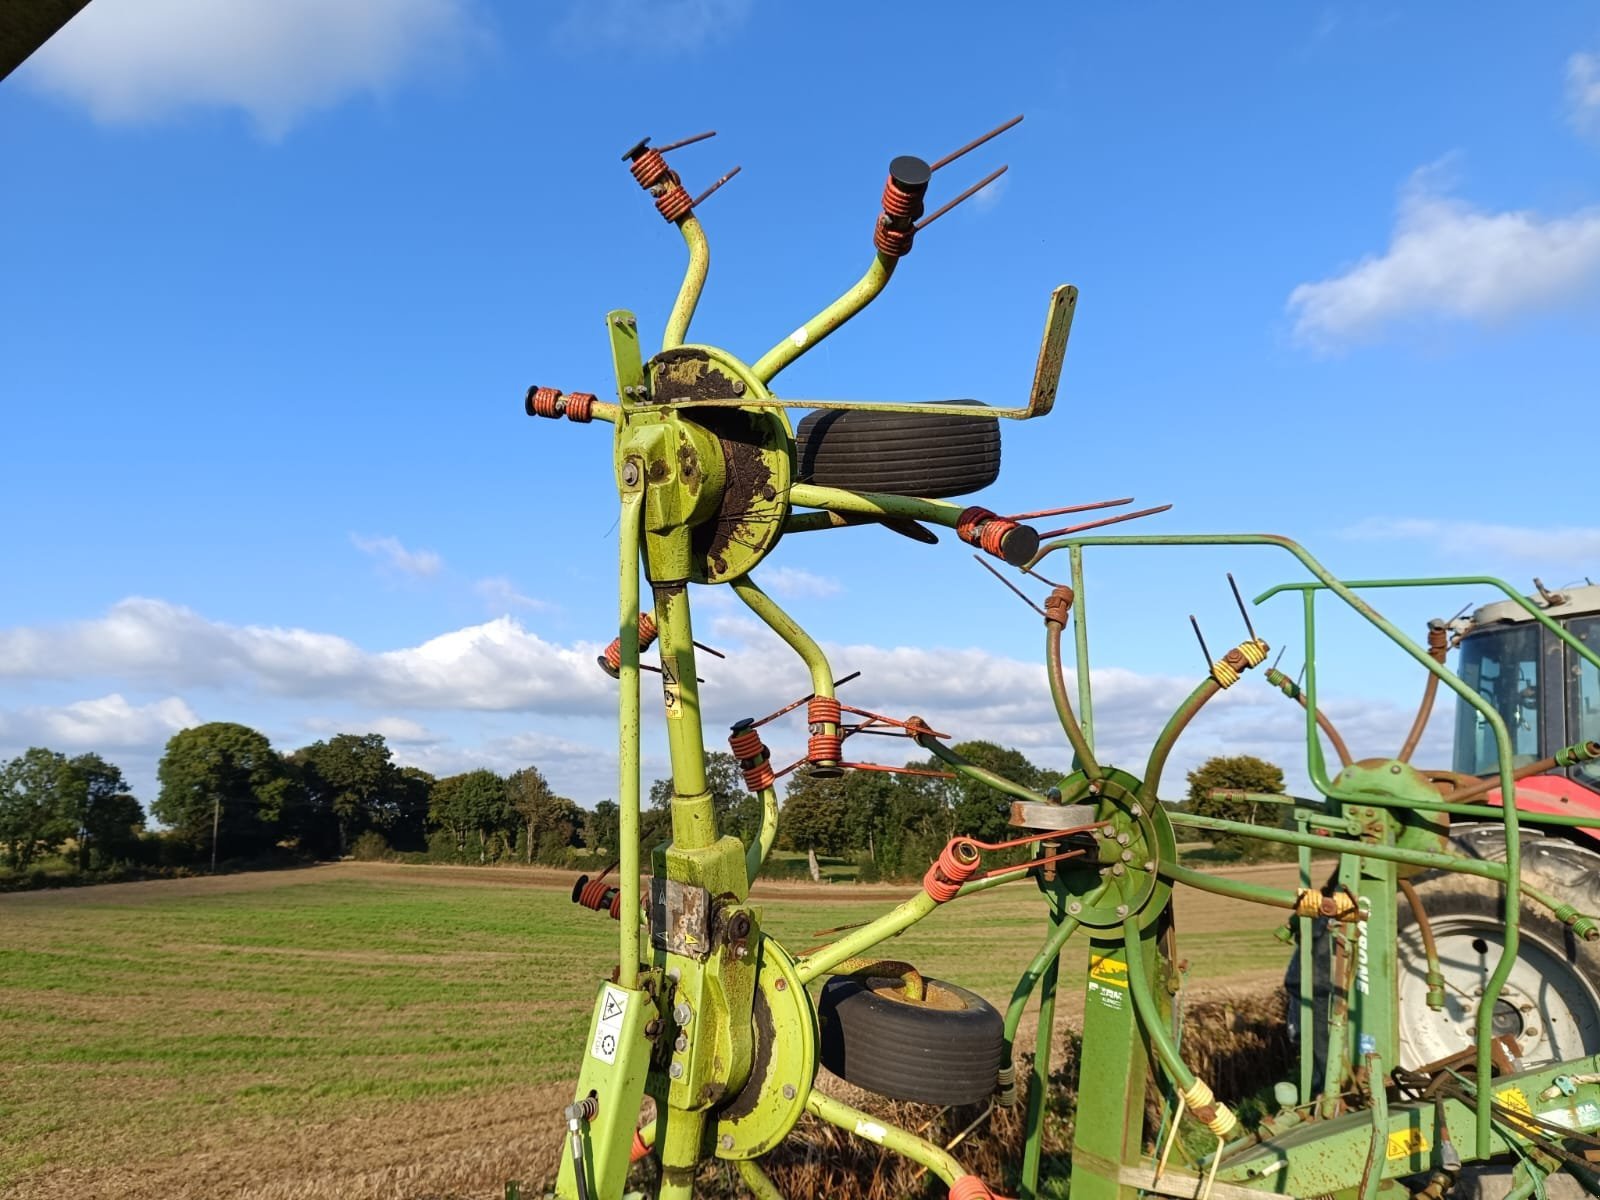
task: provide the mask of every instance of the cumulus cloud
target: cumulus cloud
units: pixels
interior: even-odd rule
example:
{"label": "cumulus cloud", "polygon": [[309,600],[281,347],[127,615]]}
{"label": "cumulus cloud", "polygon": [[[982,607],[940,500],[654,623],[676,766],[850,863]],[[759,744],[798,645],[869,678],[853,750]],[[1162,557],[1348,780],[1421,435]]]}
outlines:
{"label": "cumulus cloud", "polygon": [[1385,253],[1368,256],[1342,274],[1295,287],[1287,300],[1297,339],[1322,349],[1373,337],[1397,323],[1429,316],[1490,323],[1523,312],[1549,308],[1580,295],[1600,281],[1600,207],[1583,209],[1564,216],[1544,217],[1529,211],[1486,212],[1445,194],[1438,185],[1439,164],[1417,171],[1402,192],[1395,227]]}
{"label": "cumulus cloud", "polygon": [[1569,59],[1567,65],[1567,88],[1568,114],[1573,126],[1581,133],[1600,136],[1600,53],[1575,53]]}
{"label": "cumulus cloud", "polygon": [[1345,529],[1345,536],[1359,540],[1398,540],[1427,541],[1440,551],[1475,557],[1491,556],[1539,563],[1590,566],[1600,559],[1600,528],[1579,526],[1549,526],[1533,527],[1466,521],[1414,518],[1372,518]]}
{"label": "cumulus cloud", "polygon": [[305,115],[359,94],[382,94],[410,74],[451,61],[485,39],[471,0],[271,0],[95,0],[34,55],[18,75],[36,88],[85,106],[97,121],[116,124],[158,121],[190,107],[239,109],[248,114],[265,137],[279,138]]}
{"label": "cumulus cloud", "polygon": [[800,568],[785,566],[764,566],[761,572],[761,584],[771,591],[786,597],[824,598],[839,594],[843,590],[841,584],[835,579],[810,572]]}
{"label": "cumulus cloud", "polygon": [[[486,765],[502,771],[537,762],[571,796],[586,803],[615,794],[616,746],[609,735],[588,732],[614,720],[617,684],[595,667],[595,644],[555,645],[507,617],[449,632],[415,646],[375,652],[333,634],[220,623],[164,601],[131,599],[99,618],[60,626],[0,629],[0,678],[58,681],[110,677],[168,689],[209,688],[233,694],[230,711],[246,710],[250,694],[334,703],[386,715],[312,719],[301,726],[317,732],[383,732],[401,762],[444,774]],[[1038,762],[1065,768],[1071,756],[1056,722],[1043,666],[974,649],[824,644],[836,673],[863,672],[841,695],[849,703],[902,719],[914,713],[958,740],[984,739],[1018,747]],[[1171,762],[1162,792],[1180,796],[1184,772],[1213,753],[1256,753],[1280,763],[1303,788],[1303,720],[1299,710],[1269,688],[1240,685],[1218,697],[1185,738]],[[708,745],[717,748],[727,727],[742,717],[762,715],[811,690],[805,667],[763,627],[745,624],[726,645],[727,661],[700,658],[701,706]],[[1192,677],[1145,674],[1109,666],[1094,672],[1096,734],[1105,760],[1141,773],[1155,735],[1195,683]],[[156,744],[196,718],[183,701],[167,700],[140,709],[115,696],[43,714],[8,714],[7,738],[84,745]],[[1410,723],[1410,711],[1368,696],[1324,702],[1359,754],[1393,752]],[[513,712],[537,716],[539,729],[472,743],[437,734],[408,714],[415,711]],[[785,763],[801,756],[807,730],[797,714],[765,728],[775,758]],[[909,742],[873,739],[855,752],[879,762],[902,762],[923,754]],[[653,677],[646,677],[647,749],[661,739],[652,713]],[[1443,763],[1449,750],[1438,737],[1427,743],[1423,758]],[[667,769],[660,759],[646,765],[647,781]]]}
{"label": "cumulus cloud", "polygon": [[402,573],[418,577],[430,577],[438,574],[443,565],[443,560],[437,553],[427,550],[410,550],[393,536],[371,537],[351,534],[351,542],[361,551],[384,562],[388,566]]}
{"label": "cumulus cloud", "polygon": [[576,47],[624,47],[637,50],[648,46],[652,52],[693,52],[733,34],[747,19],[753,7],[751,0],[570,0],[566,14],[555,31],[559,40]]}
{"label": "cumulus cloud", "polygon": [[70,750],[93,749],[153,748],[163,745],[174,733],[199,723],[199,718],[181,698],[170,697],[141,705],[131,703],[120,694],[114,693],[98,698],[79,701],[56,707],[29,707],[0,713],[0,744],[11,746],[41,745]]}

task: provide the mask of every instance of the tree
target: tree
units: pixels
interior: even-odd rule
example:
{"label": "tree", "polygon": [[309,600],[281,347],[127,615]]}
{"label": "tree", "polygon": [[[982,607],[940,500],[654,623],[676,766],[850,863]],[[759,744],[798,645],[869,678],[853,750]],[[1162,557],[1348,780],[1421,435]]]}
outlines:
{"label": "tree", "polygon": [[[990,841],[1002,840],[1012,835],[1009,820],[1012,797],[975,780],[959,776],[954,780],[934,781],[933,787],[952,816],[953,833],[971,836]],[[986,741],[972,741],[954,745],[951,750],[965,760],[1025,787],[1041,791],[1052,785],[1060,775],[1035,766],[1019,751]],[[921,765],[930,769],[950,769],[935,758]]]}
{"label": "tree", "polygon": [[620,807],[615,801],[608,799],[596,804],[592,814],[585,824],[585,844],[590,851],[604,850],[615,855],[620,855]]}
{"label": "tree", "polygon": [[502,849],[510,844],[510,834],[516,828],[517,816],[508,803],[505,780],[486,768],[440,779],[433,789],[429,812],[430,821],[450,831],[455,839],[458,853],[465,854],[469,838],[475,836],[478,844],[478,858],[480,863],[499,857]]}
{"label": "tree", "polygon": [[802,767],[790,781],[780,815],[779,831],[786,845],[816,853],[834,855],[842,853],[849,848],[845,793],[846,777],[818,777],[807,767]]}
{"label": "tree", "polygon": [[0,766],[0,843],[5,845],[7,860],[18,869],[26,870],[39,855],[52,853],[76,831],[72,814],[82,806],[78,794],[84,787],[83,779],[73,771],[64,755],[37,746]]}
{"label": "tree", "polygon": [[[736,759],[729,752],[715,751],[705,755],[705,773],[720,834],[732,834],[747,843],[758,837],[762,812],[761,801],[746,788]],[[674,781],[669,777],[655,780],[650,789],[649,798],[652,809],[664,814],[669,813],[674,791]],[[652,823],[647,822],[641,840],[651,842]],[[665,837],[666,821],[662,819],[653,827],[660,829]]]}
{"label": "tree", "polygon": [[68,765],[82,783],[72,789],[73,811],[69,814],[75,829],[79,869],[88,870],[95,865],[104,866],[130,851],[137,841],[137,830],[143,826],[144,813],[140,804],[128,791],[126,782],[120,769],[97,754],[88,753],[73,758]]}
{"label": "tree", "polygon": [[159,794],[150,811],[172,830],[174,837],[199,851],[216,843],[230,856],[255,854],[277,842],[282,818],[298,802],[298,789],[284,760],[272,749],[266,737],[254,729],[234,723],[214,722],[183,730],[170,739],[158,767]]}
{"label": "tree", "polygon": [[414,767],[402,767],[396,791],[396,804],[388,834],[390,845],[397,850],[421,850],[427,847],[428,817],[432,790],[436,783],[435,777],[427,771]]}
{"label": "tree", "polygon": [[297,751],[291,758],[300,768],[312,819],[309,831],[314,839],[318,824],[334,833],[338,854],[345,853],[357,835],[374,828],[393,844],[392,832],[401,820],[407,788],[382,735],[375,733],[362,735],[340,734]]}
{"label": "tree", "polygon": [[[1218,789],[1245,792],[1283,794],[1284,776],[1281,768],[1254,755],[1214,756],[1187,775],[1189,803],[1193,811],[1200,815],[1247,823],[1257,823],[1258,804],[1241,797],[1213,797],[1211,793]],[[1222,852],[1238,852],[1246,846],[1248,839],[1240,834],[1218,831],[1212,835],[1213,845]],[[1276,824],[1278,815],[1274,812],[1269,823]]]}

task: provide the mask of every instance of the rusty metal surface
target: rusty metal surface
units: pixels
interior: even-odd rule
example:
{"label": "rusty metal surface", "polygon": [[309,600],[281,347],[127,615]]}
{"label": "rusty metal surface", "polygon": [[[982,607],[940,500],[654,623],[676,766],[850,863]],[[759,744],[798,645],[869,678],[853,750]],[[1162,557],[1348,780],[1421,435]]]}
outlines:
{"label": "rusty metal surface", "polygon": [[712,947],[710,924],[711,894],[704,888],[657,876],[651,879],[651,939],[657,949],[694,958],[702,961],[709,957]]}

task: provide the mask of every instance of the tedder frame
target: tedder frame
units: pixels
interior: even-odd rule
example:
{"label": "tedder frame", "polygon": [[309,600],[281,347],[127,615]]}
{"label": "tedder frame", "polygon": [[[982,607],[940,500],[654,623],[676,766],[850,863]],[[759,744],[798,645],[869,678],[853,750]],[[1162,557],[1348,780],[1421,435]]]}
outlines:
{"label": "tedder frame", "polygon": [[[619,680],[620,830],[615,881],[580,879],[573,899],[618,919],[618,959],[595,999],[553,1191],[564,1200],[619,1200],[638,1157],[655,1156],[663,1200],[692,1197],[702,1163],[727,1159],[760,1200],[780,1195],[761,1163],[806,1113],[922,1164],[959,1200],[999,1195],[946,1149],[814,1088],[821,1056],[815,984],[828,976],[887,977],[902,1005],[922,1000],[920,976],[874,954],[884,940],[985,888],[1029,882],[1041,893],[1043,945],[1024,971],[1001,1023],[994,1101],[1016,1102],[1012,1048],[1024,1007],[1037,991],[1040,1017],[1025,1105],[1025,1154],[1008,1186],[1027,1199],[1038,1196],[1059,961],[1070,938],[1087,941],[1088,973],[1080,1071],[1101,1085],[1079,1090],[1070,1157],[1073,1200],[1122,1200],[1141,1194],[1241,1200],[1245,1197],[1443,1198],[1466,1162],[1514,1159],[1514,1195],[1542,1194],[1545,1177],[1565,1169],[1592,1191],[1600,1118],[1600,1056],[1523,1068],[1515,1040],[1495,1036],[1492,1014],[1516,955],[1523,904],[1543,904],[1573,937],[1595,938],[1596,923],[1521,881],[1520,826],[1563,818],[1485,805],[1477,782],[1412,767],[1409,753],[1327,767],[1317,695],[1315,600],[1328,591],[1429,673],[1424,713],[1440,684],[1478,712],[1498,743],[1500,794],[1516,797],[1512,741],[1497,709],[1446,667],[1442,651],[1414,643],[1357,594],[1369,588],[1455,581],[1340,581],[1294,540],[1265,534],[1085,536],[1086,530],[1161,509],[1103,517],[1041,536],[1028,520],[1122,501],[1012,516],[898,491],[832,485],[800,470],[789,407],[869,414],[916,432],[955,418],[1034,420],[1052,410],[1078,293],[1069,286],[1053,292],[1027,403],[1007,410],[963,401],[920,405],[779,398],[770,387],[777,374],[865,308],[885,287],[918,231],[1000,172],[923,218],[931,176],[1015,121],[932,163],[906,155],[891,162],[867,272],[837,299],[749,364],[722,348],[686,342],[710,264],[695,199],[661,153],[642,141],[624,156],[635,179],[684,238],[690,260],[657,353],[646,359],[636,318],[624,310],[606,314],[617,400],[531,387],[529,415],[613,424],[619,522],[619,626],[600,663]],[[996,845],[956,836],[930,866],[919,894],[825,946],[797,956],[764,930],[749,890],[778,834],[777,775],[760,729],[772,717],[735,724],[729,743],[764,815],[749,845],[719,830],[707,773],[690,585],[725,585],[796,654],[810,682],[807,693],[771,716],[805,707],[808,769],[825,776],[874,766],[846,760],[846,740],[865,730],[908,737],[950,771],[1008,796],[1019,838]],[[825,651],[757,585],[755,571],[783,537],[873,522],[925,542],[937,526],[1051,589],[1042,609],[1048,686],[1074,760],[1072,773],[1042,794],[962,759],[926,721],[842,705]],[[1323,798],[1295,803],[1292,827],[1258,826],[1169,809],[1159,797],[1164,765],[1183,730],[1206,703],[1268,657],[1241,601],[1249,636],[1216,660],[1163,728],[1137,776],[1097,756],[1086,619],[1085,550],[1176,545],[1266,547],[1290,555],[1309,578],[1276,588],[1300,591],[1306,664],[1303,689],[1272,670],[1268,679],[1304,705],[1308,774]],[[1182,987],[1170,901],[1174,884],[1285,910],[1300,957],[1299,1076],[1277,1087],[1278,1110],[1250,1131],[1183,1059],[1174,1002]],[[1493,882],[1504,906],[1504,942],[1473,1013],[1473,1049],[1443,1063],[1402,1062],[1397,1007],[1399,899],[1418,872],[1459,872]],[[671,770],[670,839],[642,859],[640,835],[641,651],[656,643]],[[1175,826],[1296,846],[1302,875],[1295,891],[1211,874],[1177,861]],[[1505,861],[1474,860],[1450,849],[1451,815],[1504,822]],[[1331,936],[1335,971],[1318,1030],[1311,955],[1316,928]],[[1207,1130],[1215,1148],[1181,1163],[1170,1156],[1185,1120]],[[1163,1120],[1146,1131],[1147,1075],[1156,1080]],[[1068,694],[1062,637],[1071,622],[1077,697]],[[1338,856],[1335,878],[1315,885],[1311,854]],[[1065,550],[1071,584],[1049,584],[1041,570]],[[984,870],[984,856],[1001,848],[1031,855]],[[1589,662],[1593,653],[1556,629]]]}

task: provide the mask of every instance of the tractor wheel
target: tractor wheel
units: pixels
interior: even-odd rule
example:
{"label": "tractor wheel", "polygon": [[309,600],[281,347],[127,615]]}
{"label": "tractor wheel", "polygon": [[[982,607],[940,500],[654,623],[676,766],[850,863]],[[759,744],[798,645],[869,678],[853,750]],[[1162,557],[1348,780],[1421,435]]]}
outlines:
{"label": "tractor wheel", "polygon": [[942,1105],[977,1103],[993,1094],[1003,1052],[1003,1018],[981,997],[955,985],[931,978],[925,979],[925,999],[921,1002],[908,1001],[900,979],[841,977],[832,978],[823,988],[818,1008],[821,1037],[821,1064],[851,1085],[891,1098]]}
{"label": "tractor wheel", "polygon": [[[1414,883],[1433,931],[1445,985],[1444,1007],[1436,1012],[1427,1006],[1426,959],[1419,928],[1408,904],[1400,902],[1398,926],[1400,1055],[1404,1065],[1414,1068],[1474,1046],[1478,1000],[1504,945],[1501,887],[1492,880],[1441,871],[1418,877]],[[1522,1063],[1526,1068],[1600,1052],[1600,942],[1585,942],[1541,905],[1523,900],[1518,958],[1497,1002],[1493,1023],[1495,1034],[1512,1034],[1522,1049]],[[1571,842],[1523,831],[1522,878],[1585,913],[1600,913],[1600,854]],[[1473,858],[1504,860],[1504,829],[1497,824],[1459,827],[1451,833],[1456,848]]]}
{"label": "tractor wheel", "polygon": [[1001,448],[998,418],[852,410],[818,410],[802,418],[796,434],[796,479],[804,483],[861,491],[934,498],[958,496],[975,492],[994,482],[999,472]]}

